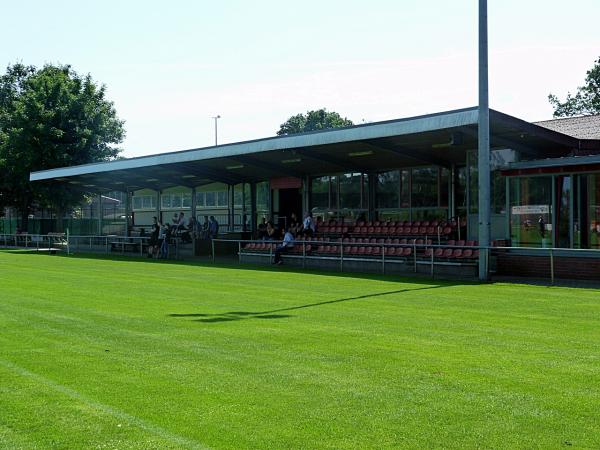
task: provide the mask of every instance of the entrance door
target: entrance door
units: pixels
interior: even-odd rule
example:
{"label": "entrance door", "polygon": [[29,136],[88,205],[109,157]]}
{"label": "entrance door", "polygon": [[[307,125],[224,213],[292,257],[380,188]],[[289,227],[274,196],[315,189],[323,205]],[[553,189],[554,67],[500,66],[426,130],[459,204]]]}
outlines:
{"label": "entrance door", "polygon": [[289,224],[292,213],[295,213],[298,219],[301,220],[302,208],[302,199],[301,190],[297,188],[278,189],[278,223],[281,228],[285,227]]}

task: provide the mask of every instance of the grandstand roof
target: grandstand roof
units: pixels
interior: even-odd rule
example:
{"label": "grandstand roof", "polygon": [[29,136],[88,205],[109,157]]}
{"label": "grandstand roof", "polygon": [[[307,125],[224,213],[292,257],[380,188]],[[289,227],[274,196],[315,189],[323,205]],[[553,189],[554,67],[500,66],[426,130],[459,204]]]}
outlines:
{"label": "grandstand roof", "polygon": [[[213,182],[237,183],[267,180],[274,177],[287,176],[298,177],[356,171],[371,172],[426,165],[450,166],[454,164],[464,164],[466,151],[477,148],[478,107],[462,109],[421,116],[372,123],[337,129],[275,137],[106,162],[52,169],[31,173],[30,180],[71,184],[75,188],[92,192],[147,188],[162,189],[173,186],[198,186]],[[492,110],[490,114],[491,142],[494,148],[512,148],[532,158],[558,157],[568,155],[575,149],[588,148],[600,149],[600,141],[580,139]]]}

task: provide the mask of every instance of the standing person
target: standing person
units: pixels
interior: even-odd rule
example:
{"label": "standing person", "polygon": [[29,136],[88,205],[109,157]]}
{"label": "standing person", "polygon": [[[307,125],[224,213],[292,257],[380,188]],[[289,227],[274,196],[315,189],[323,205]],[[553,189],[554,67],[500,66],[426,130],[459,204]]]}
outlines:
{"label": "standing person", "polygon": [[211,215],[209,221],[209,235],[211,239],[216,239],[218,235],[219,229],[219,225],[217,221],[214,216]]}
{"label": "standing person", "polygon": [[291,227],[289,227],[286,232],[282,243],[275,251],[275,255],[274,259],[273,264],[279,264],[279,265],[283,264],[282,253],[288,252],[289,250],[293,249],[294,245],[294,236]]}
{"label": "standing person", "polygon": [[266,239],[268,235],[267,230],[267,221],[266,217],[262,217],[262,221],[258,226],[258,236],[257,236],[259,240],[264,240]]}
{"label": "standing person", "polygon": [[167,224],[164,224],[162,228],[163,238],[160,251],[160,258],[163,259],[167,259],[169,255],[169,246],[171,235],[171,231],[172,231],[171,227]]}
{"label": "standing person", "polygon": [[209,218],[206,214],[204,217],[204,222],[202,225],[201,234],[202,232],[201,238],[204,239],[208,239],[210,234],[210,227]]}
{"label": "standing person", "polygon": [[158,251],[160,229],[160,225],[156,216],[153,217],[153,222],[151,226],[151,230],[148,249],[148,258],[152,258]]}
{"label": "standing person", "polygon": [[312,216],[312,213],[310,211],[305,214],[305,217],[303,221],[303,228],[302,232],[305,237],[312,237],[314,234],[316,230],[316,226]]}

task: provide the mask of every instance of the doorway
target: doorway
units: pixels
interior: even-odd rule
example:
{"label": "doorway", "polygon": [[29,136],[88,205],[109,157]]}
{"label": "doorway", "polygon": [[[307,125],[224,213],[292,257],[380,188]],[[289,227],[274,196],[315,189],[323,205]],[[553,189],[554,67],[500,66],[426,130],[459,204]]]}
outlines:
{"label": "doorway", "polygon": [[300,188],[286,188],[282,189],[278,189],[276,193],[274,192],[273,198],[278,200],[274,210],[276,209],[277,215],[277,223],[279,227],[284,228],[289,224],[292,213],[296,214],[299,220],[301,220],[302,208],[302,197]]}

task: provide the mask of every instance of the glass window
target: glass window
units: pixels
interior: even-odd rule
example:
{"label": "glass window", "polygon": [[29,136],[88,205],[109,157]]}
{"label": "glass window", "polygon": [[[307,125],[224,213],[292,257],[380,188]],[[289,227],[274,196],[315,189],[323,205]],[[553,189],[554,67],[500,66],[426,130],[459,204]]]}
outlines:
{"label": "glass window", "polygon": [[227,193],[229,192],[225,191],[219,191],[217,194],[217,206],[221,207],[225,207],[228,206]]}
{"label": "glass window", "polygon": [[410,170],[402,170],[400,173],[400,205],[401,208],[410,208]]}
{"label": "glass window", "polygon": [[181,203],[183,208],[191,208],[191,200],[192,196],[191,193],[185,193],[181,194]]}
{"label": "glass window", "polygon": [[311,188],[311,204],[313,208],[329,208],[329,177],[318,177],[311,180],[312,185]]}
{"label": "glass window", "polygon": [[339,188],[340,190],[340,207],[347,209],[361,209],[361,193],[362,173],[348,173],[340,176]]}
{"label": "glass window", "polygon": [[339,181],[339,176],[330,176],[330,210],[339,210],[339,197],[338,199],[339,187],[338,185]]}
{"label": "glass window", "polygon": [[155,204],[154,197],[152,196],[143,196],[142,199],[142,207],[145,209],[153,209],[155,208]]}
{"label": "glass window", "polygon": [[205,205],[205,193],[203,192],[197,192],[196,195],[197,207],[204,207]]}
{"label": "glass window", "polygon": [[399,183],[400,171],[392,171],[390,172],[381,173],[377,175],[376,184],[376,204],[377,208],[398,208],[399,204],[398,202],[399,196]]}
{"label": "glass window", "polygon": [[257,208],[258,211],[266,212],[269,210],[270,188],[269,182],[268,181],[257,183],[256,189],[256,193],[257,199],[256,198]]}
{"label": "glass window", "polygon": [[206,192],[205,195],[205,206],[208,207],[215,207],[216,205],[216,193],[214,192]]}
{"label": "glass window", "polygon": [[419,169],[413,169],[412,174],[412,207],[427,207],[438,206],[438,170],[435,168],[423,168]]}
{"label": "glass window", "polygon": [[588,229],[590,233],[589,238],[589,247],[597,249],[600,248],[600,173],[596,174],[591,174],[587,176],[587,201]]}
{"label": "glass window", "polygon": [[439,183],[439,194],[440,192],[439,201],[439,206],[444,207],[448,207],[449,189],[449,180],[450,174],[449,170],[445,168],[441,168],[439,171],[440,182]]}
{"label": "glass window", "polygon": [[141,196],[133,196],[133,208],[134,210],[138,210],[143,208],[143,200]]}
{"label": "glass window", "polygon": [[171,195],[169,194],[162,194],[161,197],[161,208],[164,209],[171,208]]}
{"label": "glass window", "polygon": [[552,177],[526,177],[510,179],[511,231],[512,246],[518,246],[549,247],[552,243]]}
{"label": "glass window", "polygon": [[506,204],[506,190],[505,179],[498,170],[491,173],[492,206],[491,212],[498,214],[505,214]]}

